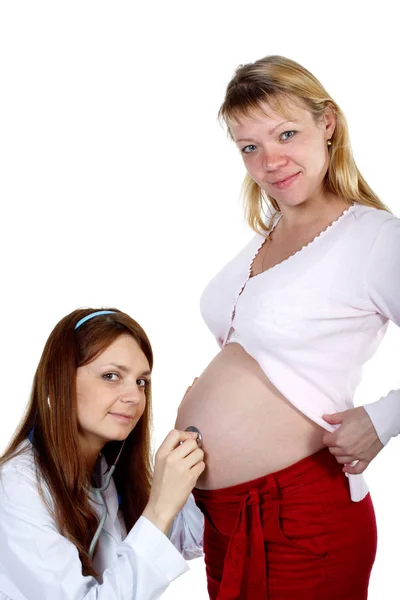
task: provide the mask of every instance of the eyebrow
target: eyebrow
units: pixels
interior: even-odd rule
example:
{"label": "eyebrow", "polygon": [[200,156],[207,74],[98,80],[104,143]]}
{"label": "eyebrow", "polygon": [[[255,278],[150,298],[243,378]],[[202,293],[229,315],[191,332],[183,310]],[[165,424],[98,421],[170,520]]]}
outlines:
{"label": "eyebrow", "polygon": [[[103,366],[109,366],[114,367],[123,372],[127,373],[131,370],[129,368],[124,365],[122,365],[115,363],[109,363],[106,365]],[[141,373],[140,376],[149,376],[151,375],[151,371],[150,370],[146,370]]]}
{"label": "eyebrow", "polygon": [[[295,123],[298,121],[292,120],[285,120],[274,127],[273,129],[269,131],[269,134],[273,134],[275,131],[275,130],[286,123]],[[251,138],[240,138],[242,139],[235,140],[235,143],[247,141],[251,141],[253,139]]]}

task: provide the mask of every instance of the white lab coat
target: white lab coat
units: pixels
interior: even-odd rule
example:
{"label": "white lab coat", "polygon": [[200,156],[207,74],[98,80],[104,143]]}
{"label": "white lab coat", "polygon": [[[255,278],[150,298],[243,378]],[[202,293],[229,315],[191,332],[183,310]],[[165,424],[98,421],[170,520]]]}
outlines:
{"label": "white lab coat", "polygon": [[[203,516],[195,504],[192,495],[174,521],[171,540],[147,519],[141,516],[128,535],[118,506],[118,496],[112,479],[109,488],[103,494],[107,508],[107,517],[94,559],[94,569],[102,575],[97,579],[82,575],[82,567],[76,547],[58,532],[56,524],[38,491],[32,450],[29,443],[26,453],[8,461],[0,471],[0,600],[154,600],[160,597],[173,580],[189,569],[185,560],[202,555],[204,523]],[[101,507],[97,504],[92,504],[100,517]]]}

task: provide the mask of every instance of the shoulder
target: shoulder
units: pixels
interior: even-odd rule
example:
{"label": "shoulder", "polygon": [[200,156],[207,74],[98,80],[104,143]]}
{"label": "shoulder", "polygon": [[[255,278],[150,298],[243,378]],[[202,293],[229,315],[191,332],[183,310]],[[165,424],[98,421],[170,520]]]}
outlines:
{"label": "shoulder", "polygon": [[381,246],[385,247],[389,250],[394,247],[400,249],[400,219],[391,213],[384,210],[375,209],[371,207],[363,206],[359,205],[354,211],[354,218],[359,224],[360,233],[364,232],[372,235],[372,250],[377,249]]}
{"label": "shoulder", "polygon": [[344,246],[351,254],[354,257],[358,256],[362,264],[377,251],[380,255],[381,251],[387,252],[391,248],[399,248],[400,240],[400,219],[390,212],[372,207],[359,204],[354,204],[350,210],[350,218],[343,221],[343,227],[337,230],[344,234]]}
{"label": "shoulder", "polygon": [[361,204],[356,204],[353,206],[352,213],[353,221],[357,223],[361,232],[364,230],[365,232],[369,231],[377,233],[381,228],[385,224],[389,229],[398,227],[400,220],[390,212]]}
{"label": "shoulder", "polygon": [[37,470],[33,451],[31,445],[27,443],[26,445],[21,446],[19,453],[1,466],[0,471],[0,506],[5,503],[10,503],[18,505],[27,504],[36,505],[40,505],[41,508],[46,508],[40,490],[45,494],[46,498],[49,497],[47,489],[43,481],[38,481]]}
{"label": "shoulder", "polygon": [[3,464],[0,468],[0,478],[3,483],[6,484],[15,480],[21,480],[19,479],[36,481],[36,469],[34,455],[31,444],[27,442],[26,444],[21,445],[16,455]]}
{"label": "shoulder", "polygon": [[392,272],[398,277],[400,270],[400,219],[387,212],[385,217],[381,217],[371,244],[369,256],[370,260],[370,266],[374,268],[383,269],[383,264],[391,265],[395,270]]}

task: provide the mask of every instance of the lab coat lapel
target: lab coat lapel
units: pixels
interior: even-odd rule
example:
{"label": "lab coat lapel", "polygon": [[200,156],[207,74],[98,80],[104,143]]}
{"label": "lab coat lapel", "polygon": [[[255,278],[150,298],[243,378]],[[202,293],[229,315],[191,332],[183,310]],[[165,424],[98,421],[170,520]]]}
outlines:
{"label": "lab coat lapel", "polygon": [[[118,493],[113,478],[111,478],[109,486],[103,493],[103,497],[107,507],[107,517],[104,528],[104,531],[108,533],[120,544],[122,540],[118,517],[119,504],[118,503]],[[101,463],[102,473],[105,473],[107,469],[107,463],[104,457],[101,457]],[[105,482],[105,476],[102,476],[102,486]]]}
{"label": "lab coat lapel", "polygon": [[[123,536],[123,531],[121,531],[121,527],[118,516],[119,505],[118,504],[118,496],[115,484],[113,478],[111,478],[108,488],[101,494],[105,502],[107,510],[107,515],[100,539],[107,534],[113,538],[117,543],[121,543]],[[105,485],[107,468],[108,468],[107,463],[104,457],[101,457],[101,461],[100,466],[102,475],[101,478],[101,486]],[[95,494],[91,491],[90,496],[93,502],[93,506],[100,520],[102,512],[102,507],[100,506]]]}

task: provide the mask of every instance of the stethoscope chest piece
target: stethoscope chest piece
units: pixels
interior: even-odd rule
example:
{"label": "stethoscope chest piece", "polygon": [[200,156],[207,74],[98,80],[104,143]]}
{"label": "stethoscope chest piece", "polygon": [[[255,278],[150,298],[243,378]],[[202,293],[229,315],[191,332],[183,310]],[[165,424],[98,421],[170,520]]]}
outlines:
{"label": "stethoscope chest piece", "polygon": [[201,433],[199,429],[197,427],[193,426],[189,426],[183,431],[190,432],[194,432],[198,434],[197,440],[196,440],[199,447],[202,447],[203,438]]}

